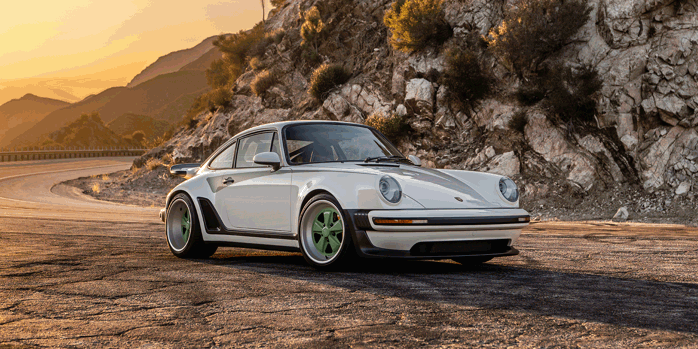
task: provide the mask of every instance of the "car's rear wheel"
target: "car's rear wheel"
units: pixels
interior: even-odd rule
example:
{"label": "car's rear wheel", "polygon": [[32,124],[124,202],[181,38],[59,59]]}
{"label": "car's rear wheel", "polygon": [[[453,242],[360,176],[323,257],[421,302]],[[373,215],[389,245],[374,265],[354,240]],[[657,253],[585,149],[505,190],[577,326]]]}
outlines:
{"label": "car's rear wheel", "polygon": [[478,256],[474,256],[472,257],[465,257],[453,258],[453,260],[465,266],[476,265],[478,265],[489,261],[495,257]]}
{"label": "car's rear wheel", "polygon": [[301,213],[299,228],[299,244],[303,255],[307,262],[318,269],[330,269],[345,265],[355,257],[351,236],[340,205],[335,198],[327,194],[320,194],[310,199],[304,207]]}
{"label": "car's rear wheel", "polygon": [[173,198],[168,206],[166,220],[166,232],[168,244],[170,249],[175,256],[182,258],[205,258],[209,257],[215,253],[217,246],[205,244],[202,237],[198,217],[192,201],[186,194],[180,193]]}

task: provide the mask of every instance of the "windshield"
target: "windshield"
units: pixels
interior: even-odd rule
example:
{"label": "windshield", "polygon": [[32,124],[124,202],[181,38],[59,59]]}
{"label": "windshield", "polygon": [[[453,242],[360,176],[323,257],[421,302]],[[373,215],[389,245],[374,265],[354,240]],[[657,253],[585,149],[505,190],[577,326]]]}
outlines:
{"label": "windshield", "polygon": [[292,165],[311,163],[346,161],[363,161],[368,158],[383,157],[404,157],[394,146],[375,131],[366,127],[343,124],[301,124],[287,127],[285,133],[286,149],[289,161]]}

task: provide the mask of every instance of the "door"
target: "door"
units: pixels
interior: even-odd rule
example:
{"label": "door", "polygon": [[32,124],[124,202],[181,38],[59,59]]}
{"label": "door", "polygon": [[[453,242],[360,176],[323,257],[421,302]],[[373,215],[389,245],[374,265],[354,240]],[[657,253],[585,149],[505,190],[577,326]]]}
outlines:
{"label": "door", "polygon": [[228,222],[228,227],[234,230],[241,230],[245,232],[266,231],[291,233],[290,214],[291,168],[283,167],[274,172],[270,166],[257,165],[252,161],[255,155],[264,152],[273,151],[280,155],[278,136],[273,132],[266,132],[252,135],[239,139],[234,165],[234,169],[222,174],[221,183],[226,182],[225,186],[216,193],[216,207],[225,208]]}

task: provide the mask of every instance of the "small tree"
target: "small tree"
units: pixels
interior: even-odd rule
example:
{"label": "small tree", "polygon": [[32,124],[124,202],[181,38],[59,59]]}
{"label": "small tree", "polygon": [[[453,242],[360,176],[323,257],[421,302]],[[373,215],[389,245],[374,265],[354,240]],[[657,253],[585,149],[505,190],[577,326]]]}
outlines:
{"label": "small tree", "polygon": [[300,34],[303,40],[301,45],[310,45],[313,50],[317,52],[322,32],[325,27],[325,25],[321,18],[320,13],[317,7],[315,5],[307,11],[301,14],[301,17],[305,19],[305,20],[300,29]]}
{"label": "small tree", "polygon": [[538,70],[538,65],[553,53],[562,48],[568,41],[589,19],[591,8],[585,0],[520,0],[506,14],[504,20],[499,26],[491,30],[487,39],[492,51],[520,77],[524,77],[527,73]]}
{"label": "small tree", "polygon": [[385,12],[384,21],[385,25],[391,30],[392,34],[390,38],[391,45],[396,49],[406,52],[412,52],[421,50],[426,47],[429,43],[433,42],[439,45],[446,41],[452,34],[451,28],[445,21],[442,9],[442,0],[398,0],[392,4],[392,8]]}

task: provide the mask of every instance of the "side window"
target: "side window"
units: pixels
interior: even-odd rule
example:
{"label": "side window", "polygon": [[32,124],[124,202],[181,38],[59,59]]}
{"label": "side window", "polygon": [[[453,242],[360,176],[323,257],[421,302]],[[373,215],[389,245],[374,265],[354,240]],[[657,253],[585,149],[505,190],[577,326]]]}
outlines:
{"label": "side window", "polygon": [[263,133],[247,137],[239,141],[240,146],[236,158],[236,168],[265,167],[262,165],[255,164],[253,161],[254,156],[260,153],[270,151],[273,135],[275,133]]}
{"label": "side window", "polygon": [[281,159],[282,156],[279,145],[279,138],[277,134],[275,133],[274,132],[273,139],[271,148],[271,152],[274,152],[278,154]]}
{"label": "side window", "polygon": [[233,164],[233,160],[234,156],[236,143],[232,143],[231,145],[213,159],[209,166],[214,169],[228,169],[232,168]]}

